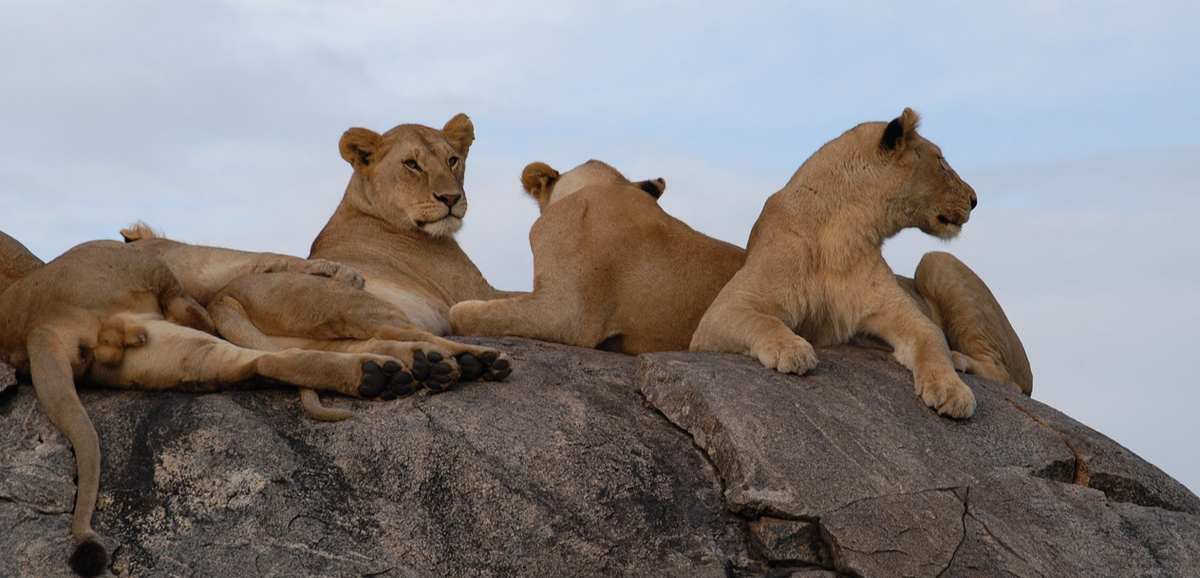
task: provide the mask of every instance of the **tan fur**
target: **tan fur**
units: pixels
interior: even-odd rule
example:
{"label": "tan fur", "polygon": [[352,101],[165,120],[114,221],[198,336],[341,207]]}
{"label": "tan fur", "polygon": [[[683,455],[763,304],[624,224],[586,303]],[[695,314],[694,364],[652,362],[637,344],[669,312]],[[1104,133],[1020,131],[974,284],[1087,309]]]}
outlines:
{"label": "tan fur", "polygon": [[90,524],[99,484],[100,450],[96,432],[75,391],[75,380],[116,387],[159,391],[173,388],[217,390],[260,377],[309,388],[326,389],[356,396],[368,381],[375,385],[389,378],[383,368],[400,368],[397,360],[380,354],[349,354],[295,350],[275,352],[244,350],[214,336],[213,322],[200,304],[190,296],[166,264],[150,252],[111,240],[82,244],[46,265],[28,272],[0,294],[0,358],[31,377],[42,408],[75,448],[79,483],[71,528],[78,544],[72,563],[78,573],[95,576],[107,563],[107,554]]}
{"label": "tan fur", "polygon": [[[693,351],[731,351],[746,354],[781,372],[807,373],[818,362],[812,346],[844,343],[861,334],[880,338],[892,347],[896,359],[914,372],[915,390],[927,405],[952,418],[972,416],[976,404],[972,392],[955,373],[955,367],[979,372],[1000,379],[1028,393],[1033,384],[1021,343],[986,286],[963,265],[946,254],[931,254],[921,263],[912,292],[905,291],[881,256],[882,242],[909,226],[946,240],[957,235],[977,200],[974,192],[946,163],[938,147],[916,133],[919,118],[910,108],[890,123],[863,123],[825,145],[802,165],[787,185],[768,200],[750,236],[745,266],[729,281],[704,316],[690,344]],[[946,335],[961,351],[952,358]]]}
{"label": "tan fur", "polygon": [[347,129],[338,146],[342,156],[354,169],[342,202],[312,245],[312,261],[338,263],[365,275],[365,291],[315,276],[277,273],[242,275],[225,285],[208,306],[224,337],[240,345],[257,348],[292,347],[337,351],[369,351],[385,353],[403,361],[408,368],[421,363],[418,359],[439,359],[431,376],[421,382],[435,391],[449,386],[456,379],[503,379],[511,370],[507,356],[491,348],[458,343],[440,337],[450,331],[449,307],[465,299],[495,298],[506,295],[491,287],[453,238],[468,207],[463,184],[466,158],[475,133],[467,116],[459,113],[440,130],[406,123],[381,134],[362,128]]}
{"label": "tan fur", "polygon": [[45,264],[31,252],[21,243],[7,234],[0,232],[0,294],[9,286],[30,272]]}
{"label": "tan fur", "polygon": [[533,293],[494,301],[466,301],[451,308],[450,317],[454,332],[465,335],[513,335],[588,347],[598,347],[632,353],[686,349],[697,322],[719,290],[743,263],[742,249],[699,233],[663,211],[656,200],[666,186],[662,179],[632,183],[608,164],[592,160],[562,175],[542,162],[527,166],[521,178],[527,192],[538,201],[543,213],[529,232],[535,270]]}

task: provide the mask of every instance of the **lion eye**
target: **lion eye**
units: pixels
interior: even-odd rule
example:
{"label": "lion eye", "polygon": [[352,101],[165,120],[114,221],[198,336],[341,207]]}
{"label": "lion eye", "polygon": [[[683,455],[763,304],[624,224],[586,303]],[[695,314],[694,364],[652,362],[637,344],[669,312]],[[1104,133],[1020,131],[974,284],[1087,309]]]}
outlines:
{"label": "lion eye", "polygon": [[420,172],[421,168],[415,159],[408,159],[404,161],[404,164],[412,170]]}
{"label": "lion eye", "polygon": [[459,159],[457,156],[453,156],[448,159],[448,163],[450,167],[454,167],[458,165]]}

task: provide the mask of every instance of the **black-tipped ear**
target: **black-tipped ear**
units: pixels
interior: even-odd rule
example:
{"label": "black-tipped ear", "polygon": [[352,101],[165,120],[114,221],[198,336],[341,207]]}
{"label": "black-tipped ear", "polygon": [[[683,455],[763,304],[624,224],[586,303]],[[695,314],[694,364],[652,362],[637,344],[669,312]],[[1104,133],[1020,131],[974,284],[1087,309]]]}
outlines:
{"label": "black-tipped ear", "polygon": [[641,181],[633,184],[648,194],[657,201],[665,191],[666,184],[664,179],[658,178],[659,179]]}
{"label": "black-tipped ear", "polygon": [[903,141],[904,133],[904,129],[900,118],[896,118],[889,122],[885,129],[881,142],[881,147],[885,150],[889,151],[898,149]]}
{"label": "black-tipped ear", "polygon": [[888,123],[884,131],[880,144],[881,148],[886,151],[892,151],[902,149],[907,141],[916,130],[920,121],[919,115],[910,108],[905,108],[902,114]]}
{"label": "black-tipped ear", "polygon": [[339,149],[341,156],[357,170],[363,169],[382,156],[383,148],[383,141],[381,135],[368,129],[355,127],[347,130],[342,136],[339,143]]}

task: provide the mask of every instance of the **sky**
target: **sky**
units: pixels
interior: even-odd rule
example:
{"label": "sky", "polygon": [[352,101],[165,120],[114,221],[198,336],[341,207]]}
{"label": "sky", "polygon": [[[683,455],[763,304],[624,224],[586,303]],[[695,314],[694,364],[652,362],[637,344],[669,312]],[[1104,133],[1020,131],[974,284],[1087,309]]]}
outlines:
{"label": "sky", "polygon": [[341,132],[356,125],[382,131],[404,122],[440,127],[459,111],[471,116],[478,136],[467,162],[468,215],[459,241],[495,287],[529,290],[533,265],[526,234],[538,211],[518,185],[521,169],[536,160],[564,171],[591,158],[605,160],[633,179],[666,178],[665,209],[708,235],[742,245],[763,204],[819,146],[860,122],[889,120],[910,106],[925,118],[921,129],[977,193],[980,201],[959,239],[947,243],[908,230],[886,244],[885,255],[896,272],[910,275],[926,250],[950,250],[990,285],[1023,340],[1035,373],[1034,397],[1101,431],[1199,492],[1200,374],[1192,366],[1200,308],[1200,126],[1200,5],[1192,1],[1023,0],[987,2],[777,2],[450,0],[435,2],[352,0],[106,1],[0,0],[0,227],[46,260],[83,241],[118,237],[118,230],[139,218],[185,242],[303,255],[342,197],[351,169],[336,152]]}

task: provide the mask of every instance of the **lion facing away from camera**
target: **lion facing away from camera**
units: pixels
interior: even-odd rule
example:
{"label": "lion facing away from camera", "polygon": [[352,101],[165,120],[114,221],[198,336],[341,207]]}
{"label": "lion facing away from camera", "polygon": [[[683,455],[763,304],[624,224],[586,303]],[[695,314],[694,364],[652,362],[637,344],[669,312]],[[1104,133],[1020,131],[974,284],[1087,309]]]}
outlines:
{"label": "lion facing away from camera", "polygon": [[818,363],[812,346],[845,343],[860,335],[881,339],[893,348],[895,359],[913,371],[916,392],[927,405],[952,418],[968,418],[975,412],[974,394],[955,373],[956,368],[1000,380],[1028,394],[1033,386],[1024,349],[1000,307],[982,281],[956,259],[944,253],[931,253],[924,258],[913,282],[895,276],[881,255],[882,242],[910,226],[945,240],[957,236],[978,201],[975,193],[948,165],[938,147],[915,132],[920,118],[909,108],[901,116],[889,122],[863,123],[825,145],[803,164],[782,190],[769,198],[750,235],[745,266],[732,277],[702,319],[690,345],[695,351],[728,351],[746,354],[781,372],[804,374]]}
{"label": "lion facing away from camera", "polygon": [[535,268],[533,293],[501,300],[461,302],[450,310],[450,320],[455,332],[462,335],[512,335],[634,354],[686,349],[698,321],[723,285],[743,265],[742,249],[701,234],[665,212],[656,201],[666,187],[662,179],[632,183],[608,164],[592,160],[561,175],[544,163],[531,163],[523,172],[522,183],[526,191],[537,200],[542,213],[529,232]]}

